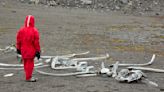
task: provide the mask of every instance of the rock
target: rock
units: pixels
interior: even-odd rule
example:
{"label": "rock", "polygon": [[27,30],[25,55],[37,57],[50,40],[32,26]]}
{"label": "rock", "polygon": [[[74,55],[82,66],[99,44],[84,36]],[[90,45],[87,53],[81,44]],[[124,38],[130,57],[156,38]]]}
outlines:
{"label": "rock", "polygon": [[122,3],[127,4],[128,2],[128,0],[121,0]]}
{"label": "rock", "polygon": [[156,16],[157,14],[157,16],[161,14],[157,13],[155,13]]}
{"label": "rock", "polygon": [[132,6],[133,5],[131,0],[128,4],[130,6]]}
{"label": "rock", "polygon": [[6,3],[4,2],[2,2],[2,6],[5,7],[6,5]]}
{"label": "rock", "polygon": [[[129,14],[140,15],[144,15],[140,12],[144,12],[144,14],[150,14],[149,12],[154,12],[154,13],[150,13],[153,15],[159,15],[159,13],[155,13],[156,12],[163,12],[164,6],[163,7],[164,0],[18,0],[18,1],[26,3],[28,2],[38,4],[44,4],[50,6],[55,6],[59,5],[66,8],[73,8],[71,7],[78,8],[85,8],[89,10],[93,10],[102,9],[104,11],[120,11],[122,13]],[[5,4],[2,5],[5,6]]]}
{"label": "rock", "polygon": [[87,4],[88,5],[92,4],[92,1],[90,0],[81,0],[82,2],[82,4]]}
{"label": "rock", "polygon": [[120,7],[119,6],[115,6],[116,11],[117,10],[120,10]]}
{"label": "rock", "polygon": [[50,1],[47,1],[47,4],[50,6],[56,6],[57,5],[56,1],[52,0],[48,0]]}

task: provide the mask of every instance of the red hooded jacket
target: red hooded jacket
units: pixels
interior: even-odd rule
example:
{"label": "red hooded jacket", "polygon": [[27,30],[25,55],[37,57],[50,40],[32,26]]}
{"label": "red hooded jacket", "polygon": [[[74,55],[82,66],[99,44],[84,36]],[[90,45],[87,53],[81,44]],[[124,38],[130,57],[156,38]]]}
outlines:
{"label": "red hooded jacket", "polygon": [[39,38],[40,40],[38,31],[35,27],[35,23],[34,16],[30,15],[28,15],[28,17],[27,15],[24,23],[24,27],[23,27],[17,32],[16,43],[16,48],[20,50],[21,52],[22,58],[34,58],[37,51],[40,52],[40,47]]}

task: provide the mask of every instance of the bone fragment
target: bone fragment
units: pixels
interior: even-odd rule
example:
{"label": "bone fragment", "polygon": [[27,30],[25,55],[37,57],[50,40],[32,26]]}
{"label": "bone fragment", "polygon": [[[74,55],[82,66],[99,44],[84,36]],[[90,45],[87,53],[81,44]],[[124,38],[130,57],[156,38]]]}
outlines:
{"label": "bone fragment", "polygon": [[150,79],[145,79],[141,81],[143,82],[150,85],[157,87],[160,86],[158,84],[154,82],[149,80]]}
{"label": "bone fragment", "polygon": [[119,63],[120,62],[116,62],[113,66],[112,70],[111,73],[112,71],[112,76],[113,78],[117,76],[117,71]]}
{"label": "bone fragment", "polygon": [[13,73],[8,73],[10,74],[5,74],[4,77],[10,77],[14,75]]}
{"label": "bone fragment", "polygon": [[111,69],[106,68],[104,64],[104,62],[101,63],[101,68],[100,73],[102,74],[106,74],[111,71],[109,70]]}

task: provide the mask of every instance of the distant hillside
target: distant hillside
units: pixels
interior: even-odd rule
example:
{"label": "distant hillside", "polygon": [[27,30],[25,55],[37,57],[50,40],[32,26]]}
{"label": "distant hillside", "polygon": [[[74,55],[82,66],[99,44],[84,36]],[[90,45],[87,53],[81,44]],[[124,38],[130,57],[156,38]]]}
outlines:
{"label": "distant hillside", "polygon": [[160,15],[164,14],[160,12],[164,12],[164,0],[21,0],[19,1],[24,2],[33,3],[33,1],[37,1],[35,2],[39,4],[44,4],[50,6],[54,6],[71,7],[81,8],[94,9],[100,9],[106,11],[120,11],[125,14],[131,14],[144,15],[146,13],[152,13],[152,11],[154,15]]}

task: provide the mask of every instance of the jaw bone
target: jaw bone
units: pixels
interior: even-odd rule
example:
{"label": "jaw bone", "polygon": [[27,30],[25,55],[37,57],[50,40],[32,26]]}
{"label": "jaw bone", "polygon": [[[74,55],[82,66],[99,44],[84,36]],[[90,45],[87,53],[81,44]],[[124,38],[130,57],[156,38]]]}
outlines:
{"label": "jaw bone", "polygon": [[154,82],[149,80],[148,78],[147,80],[147,75],[140,70],[131,70],[131,71],[128,69],[122,69],[118,74],[118,76],[114,78],[118,81],[121,82],[128,82],[129,83],[135,81],[140,81],[153,86],[158,87],[158,84]]}
{"label": "jaw bone", "polygon": [[139,80],[143,77],[147,77],[146,76],[141,70],[133,70],[131,71],[127,69],[122,69],[118,74],[118,75],[115,79],[121,82],[127,81],[128,83]]}

